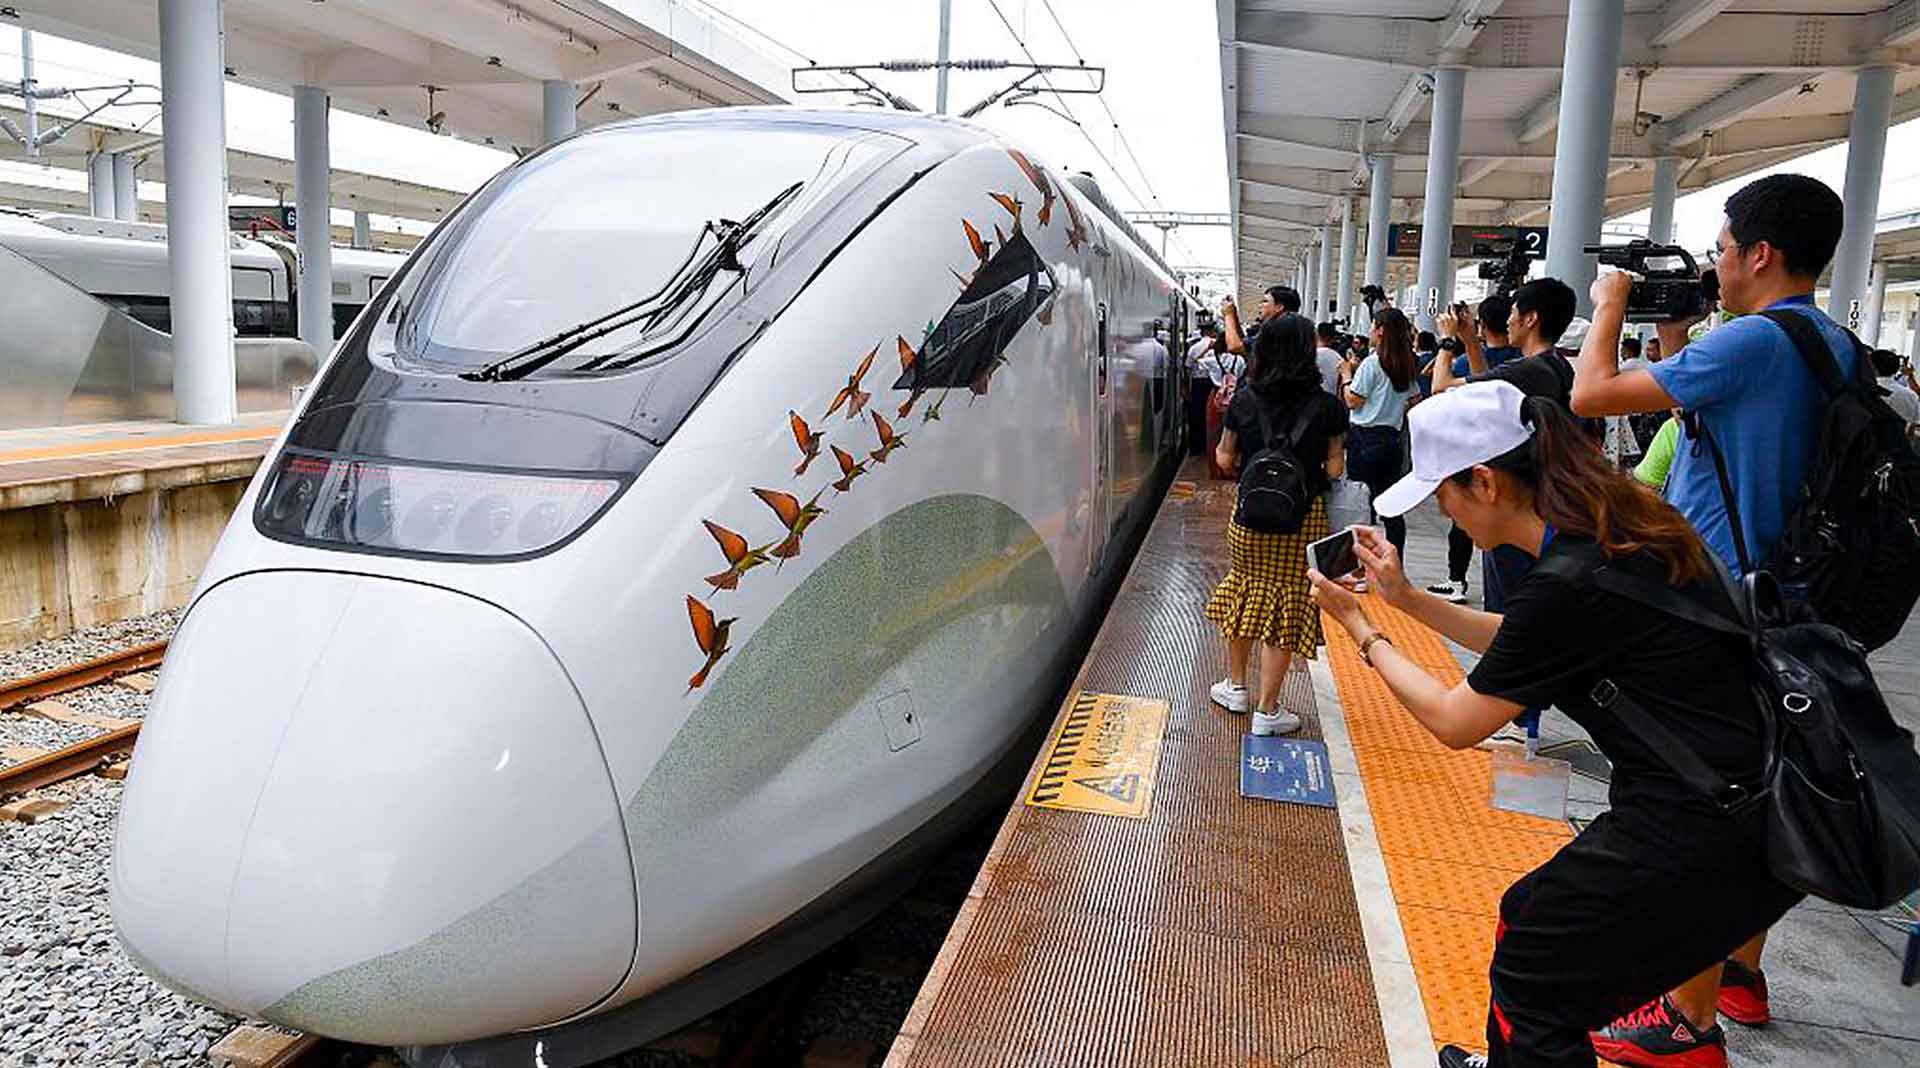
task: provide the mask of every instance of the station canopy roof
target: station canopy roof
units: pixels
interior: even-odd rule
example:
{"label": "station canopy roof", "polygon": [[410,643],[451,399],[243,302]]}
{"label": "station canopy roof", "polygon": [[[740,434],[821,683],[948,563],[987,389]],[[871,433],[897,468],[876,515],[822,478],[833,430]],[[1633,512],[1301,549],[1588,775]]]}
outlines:
{"label": "station canopy roof", "polygon": [[[335,106],[418,125],[437,115],[446,133],[502,147],[533,147],[541,143],[542,80],[569,80],[582,86],[579,125],[697,107],[782,102],[787,69],[747,43],[728,24],[696,7],[665,0],[224,0],[227,67],[237,81],[277,91],[304,84],[328,88]],[[24,27],[151,59],[159,59],[158,6],[153,0],[17,0],[7,5]]]}
{"label": "station canopy roof", "polygon": [[[30,158],[18,142],[0,136],[0,159],[35,163],[74,172],[76,180],[45,184],[0,180],[0,203],[46,210],[87,212],[89,203],[84,173],[91,152],[127,152],[142,161],[137,174],[144,181],[161,182],[164,175],[164,142],[157,134],[108,122],[83,122],[59,141],[41,148],[37,157]],[[335,167],[328,182],[333,207],[401,217],[428,223],[436,222],[466,196],[461,191]],[[291,200],[293,188],[293,162],[283,157],[228,148],[228,182],[231,192],[275,200]],[[78,109],[66,101],[51,101],[42,105],[43,129],[51,119],[62,123]],[[151,222],[164,220],[164,202],[142,199],[140,217]],[[377,244],[410,247],[415,241],[398,233],[376,234]],[[0,115],[24,128],[24,111],[16,105],[0,106]]]}
{"label": "station canopy roof", "polygon": [[[1431,71],[1442,64],[1467,68],[1456,225],[1547,224],[1569,3],[1565,0],[1217,0],[1227,158],[1241,285],[1247,291],[1287,277],[1345,193],[1355,195],[1364,222],[1368,154],[1394,154],[1394,222],[1418,220],[1425,181]],[[1627,0],[1607,191],[1609,219],[1649,204],[1656,157],[1680,159],[1682,195],[1846,140],[1858,68],[1872,64],[1897,65],[1893,121],[1920,113],[1920,0]]]}

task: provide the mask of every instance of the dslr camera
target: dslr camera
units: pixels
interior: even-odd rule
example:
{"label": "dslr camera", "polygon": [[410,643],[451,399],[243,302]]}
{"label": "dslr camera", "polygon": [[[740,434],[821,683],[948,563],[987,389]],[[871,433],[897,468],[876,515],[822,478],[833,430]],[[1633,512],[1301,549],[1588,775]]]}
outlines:
{"label": "dslr camera", "polygon": [[1641,237],[1622,245],[1586,245],[1585,254],[1597,256],[1601,264],[1632,272],[1637,276],[1629,293],[1626,316],[1627,323],[1656,323],[1692,319],[1704,314],[1719,301],[1718,278],[1711,268],[1702,270],[1687,250],[1679,245],[1661,245]]}

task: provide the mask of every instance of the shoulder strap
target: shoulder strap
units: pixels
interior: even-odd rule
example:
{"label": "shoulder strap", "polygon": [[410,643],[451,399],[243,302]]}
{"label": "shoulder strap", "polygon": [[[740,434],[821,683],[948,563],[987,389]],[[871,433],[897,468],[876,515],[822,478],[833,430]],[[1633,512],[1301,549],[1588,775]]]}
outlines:
{"label": "shoulder strap", "polygon": [[[1588,697],[1595,706],[1612,714],[1691,788],[1712,800],[1724,811],[1736,810],[1752,798],[1748,790],[1729,782],[1635,698],[1624,691],[1609,677],[1600,678]],[[1716,616],[1666,588],[1607,567],[1597,548],[1589,551],[1558,554],[1539,563],[1536,570],[1574,581],[1590,580],[1601,587],[1718,631],[1746,636],[1746,629]],[[1631,579],[1626,588],[1613,588],[1616,580]],[[1654,598],[1643,598],[1641,594],[1658,591]]]}
{"label": "shoulder strap", "polygon": [[1690,434],[1705,443],[1713,462],[1717,481],[1729,521],[1730,530],[1743,575],[1751,573],[1755,568],[1744,537],[1743,524],[1722,451],[1700,413],[1696,411],[1688,411],[1683,414],[1683,422]]}
{"label": "shoulder strap", "polygon": [[1308,394],[1301,404],[1291,425],[1286,442],[1288,449],[1297,452],[1300,444],[1318,412],[1320,405],[1319,390]]}
{"label": "shoulder strap", "polygon": [[1685,621],[1720,633],[1747,638],[1752,637],[1752,631],[1743,620],[1721,613],[1667,586],[1609,565],[1597,547],[1583,545],[1578,551],[1557,554],[1540,562],[1535,570],[1575,582],[1589,581],[1597,587]]}
{"label": "shoulder strap", "polygon": [[[1836,397],[1847,389],[1848,383],[1816,323],[1809,316],[1785,309],[1777,308],[1760,312],[1763,316],[1777,325],[1786,333],[1807,368],[1828,398]],[[1851,331],[1843,327],[1842,332],[1856,347],[1856,354],[1861,344]],[[1856,357],[1856,369],[1860,363]]]}

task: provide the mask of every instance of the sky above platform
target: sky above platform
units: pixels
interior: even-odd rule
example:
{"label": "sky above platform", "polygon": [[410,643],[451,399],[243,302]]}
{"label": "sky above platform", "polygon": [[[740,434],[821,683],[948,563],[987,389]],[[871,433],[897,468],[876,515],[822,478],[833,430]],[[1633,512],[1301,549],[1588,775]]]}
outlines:
{"label": "sky above platform", "polygon": [[[985,110],[977,120],[1004,132],[1059,169],[1090,171],[1122,209],[1220,212],[1228,206],[1214,5],[1184,0],[994,0],[1006,23],[987,0],[955,0],[952,29],[953,58],[1024,59],[1016,34],[1037,61],[1101,65],[1108,71],[1104,95]],[[696,6],[720,13],[747,42],[786,64],[840,64],[932,58],[937,48],[936,0],[694,0]],[[513,158],[509,152],[341,111],[332,124],[334,166],[469,191]],[[47,85],[121,80],[158,81],[157,63],[39,34],[35,40],[40,80]],[[229,83],[228,138],[233,147],[283,157],[292,156],[291,100],[282,94]],[[1891,131],[1880,208],[1883,213],[1920,207],[1920,121]],[[1682,197],[1676,213],[1678,239],[1697,250],[1712,245],[1725,198],[1747,178]],[[1175,264],[1226,267],[1234,261],[1226,228],[1184,228],[1174,233],[1167,252]],[[951,79],[950,109],[956,113],[1010,81],[1008,72],[956,72]],[[1846,146],[1836,146],[1774,169],[1812,174],[1839,189],[1844,177]],[[931,110],[935,95],[933,74],[876,75],[884,86]],[[85,186],[79,173],[48,172],[29,164],[0,163],[0,179]],[[0,30],[0,80],[17,79],[20,53],[17,35]],[[110,111],[103,119],[157,129],[157,106]],[[163,199],[159,185],[142,183],[142,197]],[[1615,221],[1644,226],[1645,211]],[[828,103],[845,103],[845,97],[805,97]]]}

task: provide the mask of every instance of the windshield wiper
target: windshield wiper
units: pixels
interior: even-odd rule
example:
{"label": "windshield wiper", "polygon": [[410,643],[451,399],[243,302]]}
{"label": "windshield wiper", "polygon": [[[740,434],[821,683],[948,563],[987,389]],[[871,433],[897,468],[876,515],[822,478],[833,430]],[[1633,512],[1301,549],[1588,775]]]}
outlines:
{"label": "windshield wiper", "polygon": [[[461,378],[474,381],[511,381],[526,377],[595,340],[640,324],[643,337],[706,292],[721,271],[744,275],[746,268],[738,258],[764,222],[796,197],[805,183],[795,182],[742,220],[712,219],[703,226],[687,256],[661,288],[641,298],[531,344],[485,366],[460,374]],[[624,353],[609,353],[592,359],[575,370],[594,370]],[[715,239],[711,250],[700,253],[710,235]]]}

